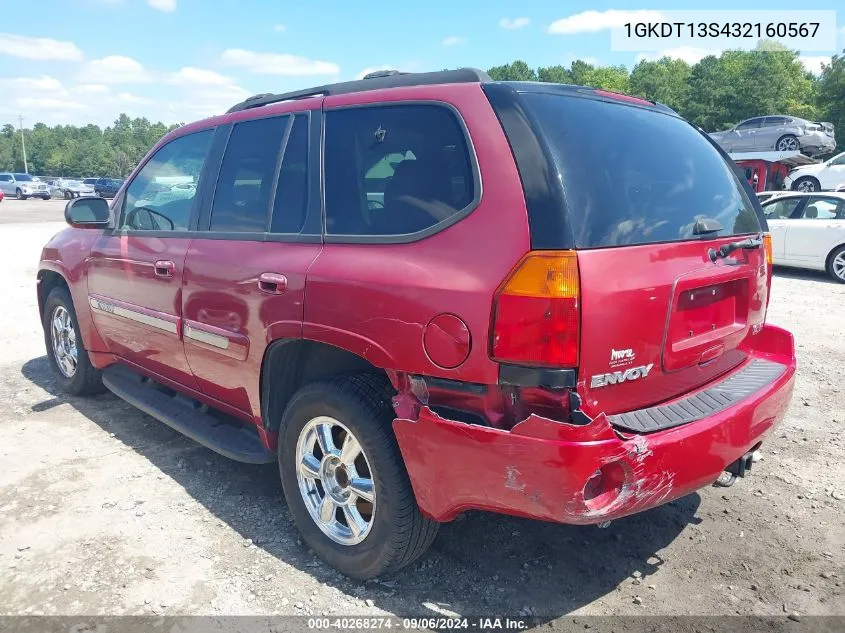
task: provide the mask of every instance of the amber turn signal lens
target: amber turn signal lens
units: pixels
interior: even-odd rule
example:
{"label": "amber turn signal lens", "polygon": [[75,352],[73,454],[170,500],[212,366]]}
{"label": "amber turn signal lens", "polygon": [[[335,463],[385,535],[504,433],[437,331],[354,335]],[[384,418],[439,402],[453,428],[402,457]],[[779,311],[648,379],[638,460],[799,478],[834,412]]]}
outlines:
{"label": "amber turn signal lens", "polygon": [[508,280],[501,292],[507,295],[553,298],[577,298],[579,294],[579,282],[577,262],[577,257],[574,251],[549,251],[529,254]]}
{"label": "amber turn signal lens", "polygon": [[766,261],[767,265],[771,266],[773,263],[773,253],[772,236],[768,233],[763,233],[763,242],[765,251]]}

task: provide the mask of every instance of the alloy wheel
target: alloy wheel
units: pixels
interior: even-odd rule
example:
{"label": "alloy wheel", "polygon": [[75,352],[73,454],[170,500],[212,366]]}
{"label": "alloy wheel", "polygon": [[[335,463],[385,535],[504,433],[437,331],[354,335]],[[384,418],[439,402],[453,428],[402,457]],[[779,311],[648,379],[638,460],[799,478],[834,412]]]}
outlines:
{"label": "alloy wheel", "polygon": [[797,190],[803,192],[811,192],[815,191],[815,183],[811,180],[804,180],[797,185]]}
{"label": "alloy wheel", "polygon": [[51,342],[55,361],[62,375],[70,379],[75,375],[78,364],[78,354],[75,331],[69,311],[63,306],[57,306],[54,310],[51,317]]}
{"label": "alloy wheel", "polygon": [[782,151],[793,151],[798,150],[799,147],[797,139],[793,137],[787,137],[782,139],[778,143],[777,150]]}
{"label": "alloy wheel", "polygon": [[375,517],[376,507],[375,483],[368,460],[358,440],[346,426],[332,417],[321,416],[311,419],[303,428],[298,439],[296,453],[297,460],[296,469],[299,491],[311,518],[324,534],[339,544],[350,546],[362,542],[370,532]]}
{"label": "alloy wheel", "polygon": [[832,261],[831,265],[834,275],[845,282],[845,249],[836,255]]}

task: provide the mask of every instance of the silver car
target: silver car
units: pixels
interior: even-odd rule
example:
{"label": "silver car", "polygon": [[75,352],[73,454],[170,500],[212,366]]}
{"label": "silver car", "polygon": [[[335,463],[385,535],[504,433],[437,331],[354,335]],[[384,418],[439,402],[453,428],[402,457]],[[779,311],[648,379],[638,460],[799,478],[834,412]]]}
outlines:
{"label": "silver car", "polygon": [[795,117],[779,115],[752,118],[744,121],[728,130],[711,133],[710,136],[727,152],[777,151],[781,152],[799,151],[810,156],[824,155],[833,152],[836,146],[833,123],[824,122],[812,122]]}
{"label": "silver car", "polygon": [[85,184],[77,180],[67,179],[57,179],[51,190],[52,195],[69,199],[84,196],[95,196],[95,191],[93,186]]}
{"label": "silver car", "polygon": [[50,192],[48,186],[44,183],[36,180],[28,174],[6,172],[0,174],[0,190],[7,196],[13,196],[21,200],[31,197],[40,197],[44,199],[50,199]]}

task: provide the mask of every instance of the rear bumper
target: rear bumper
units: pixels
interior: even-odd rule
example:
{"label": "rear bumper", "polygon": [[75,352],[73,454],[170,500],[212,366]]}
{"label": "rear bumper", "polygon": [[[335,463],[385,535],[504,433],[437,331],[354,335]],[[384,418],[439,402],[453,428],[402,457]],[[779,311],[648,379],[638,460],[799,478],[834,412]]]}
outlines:
{"label": "rear bumper", "polygon": [[771,382],[729,408],[694,422],[643,436],[614,429],[603,413],[581,427],[533,415],[506,431],[443,419],[426,406],[398,408],[417,412],[394,420],[394,428],[419,505],[424,514],[440,521],[448,521],[464,510],[478,509],[572,524],[594,524],[636,513],[682,497],[714,482],[724,470],[762,442],[785,415],[791,398],[796,365],[792,335],[782,329],[766,325],[746,350],[750,360],[761,359],[781,364],[786,368]]}

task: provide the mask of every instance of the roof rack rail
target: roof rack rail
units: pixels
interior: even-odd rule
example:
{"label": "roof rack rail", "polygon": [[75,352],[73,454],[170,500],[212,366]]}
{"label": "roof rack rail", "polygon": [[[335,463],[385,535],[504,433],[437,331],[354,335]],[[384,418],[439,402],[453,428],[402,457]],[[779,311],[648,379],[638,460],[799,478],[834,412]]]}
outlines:
{"label": "roof rack rail", "polygon": [[468,83],[493,81],[486,72],[472,68],[462,68],[460,69],[421,73],[413,73],[394,71],[376,71],[365,75],[363,79],[325,85],[281,94],[263,93],[252,96],[230,108],[227,114],[281,102],[316,96],[323,96],[398,87],[452,83]]}

